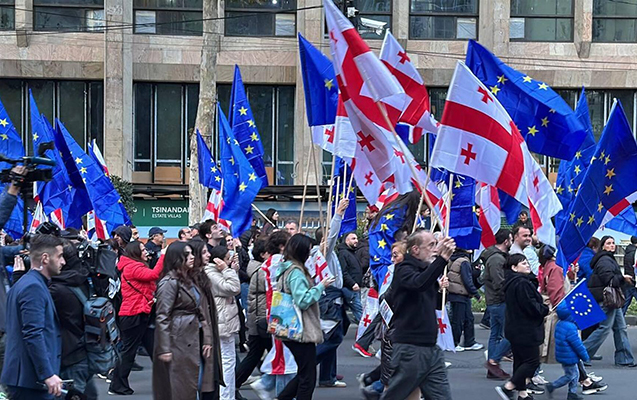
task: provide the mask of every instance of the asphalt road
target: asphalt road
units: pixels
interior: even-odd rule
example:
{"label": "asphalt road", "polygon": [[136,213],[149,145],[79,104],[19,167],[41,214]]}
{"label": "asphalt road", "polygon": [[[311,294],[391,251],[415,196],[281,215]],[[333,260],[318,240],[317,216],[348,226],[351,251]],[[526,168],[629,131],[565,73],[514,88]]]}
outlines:
{"label": "asphalt road", "polygon": [[[493,389],[499,382],[485,379],[486,371],[483,366],[485,360],[483,351],[474,352],[447,353],[447,361],[453,363],[448,370],[453,396],[455,400],[476,399],[499,399]],[[595,362],[590,370],[603,377],[609,387],[607,391],[585,398],[616,400],[637,400],[637,369],[615,368],[613,361],[613,341],[611,333],[599,352],[603,355],[603,360]],[[348,333],[344,342],[339,349],[339,374],[345,375],[344,381],[349,385],[345,388],[316,388],[314,399],[362,399],[356,379],[357,374],[375,368],[379,361],[374,358],[364,359],[351,350],[355,331],[353,327]],[[147,357],[138,357],[138,362],[146,368],[140,372],[132,372],[130,379],[131,386],[135,391],[135,395],[123,397],[131,400],[152,399],[151,364]],[[543,366],[545,379],[554,380],[561,376],[562,369],[559,364]],[[637,357],[637,327],[628,327],[633,352]],[[479,342],[486,343],[488,338],[488,331],[480,328],[476,324],[476,337]],[[101,399],[120,397],[107,395],[107,384],[100,380],[98,384]],[[250,389],[241,391],[242,395],[251,400],[259,399]],[[566,389],[562,388],[555,392],[554,399],[566,399]],[[503,368],[511,373],[512,365],[504,363]],[[545,395],[534,397],[540,399],[549,398]]]}

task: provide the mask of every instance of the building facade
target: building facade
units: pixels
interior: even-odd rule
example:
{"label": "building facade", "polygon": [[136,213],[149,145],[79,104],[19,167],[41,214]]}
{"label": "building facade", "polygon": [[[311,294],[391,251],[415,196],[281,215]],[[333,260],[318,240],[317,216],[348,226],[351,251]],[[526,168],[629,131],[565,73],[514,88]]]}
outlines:
{"label": "building facade", "polygon": [[[137,192],[178,193],[187,194],[189,134],[194,126],[198,95],[199,66],[202,43],[202,0],[0,0],[0,96],[27,147],[31,147],[28,102],[28,90],[32,91],[41,110],[49,119],[59,117],[81,145],[95,138],[102,149],[111,172],[135,183]],[[634,128],[637,86],[637,0],[387,0],[349,0],[337,4],[350,15],[373,50],[379,52],[384,32],[388,28],[407,50],[429,89],[434,113],[439,118],[456,60],[463,60],[468,39],[477,39],[511,66],[551,85],[574,107],[582,86],[586,87],[595,133],[599,137],[614,98],[621,100]],[[329,49],[321,0],[228,0],[218,2],[221,42],[217,72],[219,101],[227,111],[234,64],[239,65],[266,152],[265,159],[274,186],[301,185],[312,146],[305,115],[296,33],[300,32],[327,54]],[[332,157],[316,153],[324,162],[317,175],[310,168],[310,182],[325,181]],[[411,147],[419,160],[427,159],[426,142]],[[542,159],[549,173],[555,173],[557,161]]]}

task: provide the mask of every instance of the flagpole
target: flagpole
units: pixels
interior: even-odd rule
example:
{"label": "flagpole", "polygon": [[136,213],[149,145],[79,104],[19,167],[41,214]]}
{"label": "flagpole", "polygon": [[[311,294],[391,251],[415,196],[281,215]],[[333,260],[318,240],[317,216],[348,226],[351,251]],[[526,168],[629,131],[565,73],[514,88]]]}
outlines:
{"label": "flagpole", "polygon": [[347,165],[344,160],[343,163],[343,195],[346,196],[346,191],[345,193],[347,182]]}
{"label": "flagpole", "polygon": [[[450,172],[449,181],[448,193],[447,206],[447,213],[445,217],[445,225],[443,228],[444,233],[444,237],[448,237],[449,233],[450,218],[451,210],[451,205],[453,186],[453,180],[454,174]],[[445,287],[442,291],[442,309],[441,311],[443,320],[446,310],[446,306],[447,288]],[[448,266],[445,266],[443,273],[443,278],[447,276]]]}
{"label": "flagpole", "polygon": [[[422,208],[423,201],[425,201],[426,195],[426,191],[422,189],[421,193],[421,197],[416,216],[412,230],[412,233],[415,232],[418,225],[418,218],[421,212]],[[428,171],[426,177],[425,184],[425,188],[426,188],[430,180],[431,168],[428,168]],[[430,207],[431,214],[433,214],[433,208]],[[430,200],[428,199],[429,200],[428,205],[429,207]],[[433,225],[433,219],[432,221],[432,227]]]}
{"label": "flagpole", "polygon": [[347,192],[346,192],[349,199],[349,194],[351,190],[354,177],[353,171],[351,171],[348,187],[347,188]]}
{"label": "flagpole", "polygon": [[276,228],[276,225],[264,214],[262,212],[256,205],[252,204],[251,204],[253,209],[257,211],[264,219],[267,223],[271,224],[272,226]]}
{"label": "flagpole", "polygon": [[319,212],[319,222],[323,227],[324,225],[324,219],[322,213],[322,204],[320,192],[319,175],[318,159],[319,157],[314,154],[315,150],[314,146],[312,144],[311,146],[312,152],[311,156],[312,156],[314,160],[314,164],[316,179],[315,177],[316,185],[316,190],[318,202]]}
{"label": "flagpole", "polygon": [[586,278],[585,277],[577,283],[557,304],[550,310],[549,314],[554,312],[559,305],[560,304],[563,302],[566,297],[567,297],[575,290],[585,281],[586,281]]}
{"label": "flagpole", "polygon": [[[332,154],[332,161],[330,177],[330,183],[328,195],[327,209],[327,213],[328,225],[331,221],[332,201],[332,194],[334,182],[334,177],[336,157],[335,154]],[[325,237],[328,237],[329,227],[326,227],[321,223],[325,230]]]}
{"label": "flagpole", "polygon": [[310,164],[311,160],[313,157],[313,149],[311,149],[312,154],[308,157],[306,164],[306,172],[304,184],[302,201],[299,222],[299,230],[301,229],[303,220],[304,210],[306,199],[308,182],[309,178]]}

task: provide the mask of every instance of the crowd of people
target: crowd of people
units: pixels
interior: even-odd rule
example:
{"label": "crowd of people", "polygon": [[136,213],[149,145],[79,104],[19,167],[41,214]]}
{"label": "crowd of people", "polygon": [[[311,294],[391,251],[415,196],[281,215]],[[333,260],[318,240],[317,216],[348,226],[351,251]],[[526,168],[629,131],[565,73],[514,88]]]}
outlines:
{"label": "crowd of people", "polygon": [[[105,379],[113,396],[134,394],[128,377],[141,367],[135,362],[137,354],[147,354],[152,361],[152,386],[154,399],[243,399],[239,389],[247,383],[261,399],[312,399],[315,387],[346,387],[338,372],[337,351],[351,323],[359,324],[368,287],[380,292],[381,309],[351,349],[366,358],[375,355],[370,343],[380,340],[380,363],[374,370],[358,375],[362,396],[368,399],[452,399],[444,352],[438,345],[438,309],[449,311],[455,352],[484,350],[485,345],[476,341],[471,301],[485,297],[487,310],[481,324],[490,329],[485,365],[486,378],[503,381],[495,390],[502,399],[532,399],[534,394],[552,394],[565,385],[569,399],[606,390],[608,386],[587,368],[612,329],[615,347],[614,363],[620,367],[635,367],[624,316],[631,301],[637,296],[634,273],[636,236],[626,250],[623,268],[616,262],[614,238],[607,236],[594,240],[566,274],[556,262],[556,249],[538,244],[525,211],[511,230],[502,229],[495,234],[496,244],[484,250],[477,259],[468,250],[457,248],[454,239],[425,228],[411,229],[413,218],[396,232],[391,248],[391,264],[384,282],[375,282],[370,270],[368,234],[340,230],[348,199],[340,201],[328,226],[304,233],[296,220],[280,221],[277,210],[268,210],[266,224],[234,237],[213,219],[179,230],[178,239],[166,246],[165,230],[154,226],[143,243],[135,226],[118,226],[102,247],[112,255],[113,273],[97,272],[84,256],[85,233],[74,229],[34,235],[28,245],[2,246],[2,254],[12,270],[1,269],[0,314],[3,396],[13,399],[50,399],[68,392],[80,393],[88,399],[98,399],[96,380]],[[572,285],[585,278],[596,301],[602,306],[607,319],[580,333],[563,299]],[[273,335],[272,299],[288,296],[303,327],[299,336]],[[565,374],[552,382],[542,377],[542,363],[561,363]],[[608,305],[605,292],[611,287],[624,294],[625,303]],[[378,223],[381,213],[368,206],[365,217],[368,229]],[[0,223],[11,203],[0,199]],[[512,371],[506,372],[502,361],[513,360]],[[28,262],[19,254],[28,248]]]}

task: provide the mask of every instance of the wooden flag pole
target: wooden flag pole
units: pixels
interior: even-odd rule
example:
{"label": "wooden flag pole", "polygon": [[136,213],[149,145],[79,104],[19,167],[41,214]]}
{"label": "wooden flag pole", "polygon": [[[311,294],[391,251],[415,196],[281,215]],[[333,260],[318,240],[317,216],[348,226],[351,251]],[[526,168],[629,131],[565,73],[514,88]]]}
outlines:
{"label": "wooden flag pole", "polygon": [[312,156],[314,160],[315,177],[316,187],[316,192],[318,201],[319,215],[319,223],[324,227],[324,218],[322,210],[322,203],[321,199],[319,179],[320,179],[318,163],[319,163],[319,157],[314,154],[315,150],[314,145],[311,145],[312,151],[311,157]]}
{"label": "wooden flag pole", "polygon": [[[447,213],[445,219],[444,233],[444,237],[448,237],[449,233],[450,218],[451,210],[451,206],[453,187],[453,182],[454,174],[450,172],[449,181],[448,193],[447,206]],[[447,288],[443,288],[442,293],[442,308],[441,312],[443,320],[446,310],[446,306]],[[445,266],[443,273],[443,278],[447,276],[448,266]]]}
{"label": "wooden flag pole", "polygon": [[[412,230],[412,234],[416,229],[418,225],[418,218],[421,212],[422,208],[423,201],[427,201],[428,207],[430,207],[430,215],[434,216],[433,215],[433,206],[429,206],[431,202],[426,195],[426,190],[422,190],[421,195],[421,197],[416,216]],[[432,168],[428,168],[428,172],[427,173],[424,187],[426,188],[428,185],[430,179],[431,169]],[[433,222],[433,217],[432,220],[432,226],[434,225]]]}
{"label": "wooden flag pole", "polygon": [[[332,195],[334,183],[334,177],[336,157],[333,153],[332,155],[332,163],[330,175],[330,182],[328,195],[327,208],[327,219],[328,225],[331,220],[332,204]],[[321,225],[326,231],[325,237],[327,237],[327,229],[329,228],[322,224]]]}
{"label": "wooden flag pole", "polygon": [[262,213],[262,212],[256,205],[252,204],[253,209],[257,211],[264,219],[267,223],[269,223],[274,227],[276,228],[276,226],[271,220],[267,218],[265,214]]}
{"label": "wooden flag pole", "polygon": [[351,171],[350,177],[346,193],[349,199],[349,194],[351,190],[353,182],[354,176],[353,171]]}
{"label": "wooden flag pole", "polygon": [[309,178],[310,164],[312,157],[313,153],[313,149],[311,149],[312,155],[311,153],[308,157],[305,168],[306,168],[305,181],[304,180],[303,194],[300,214],[299,223],[299,230],[301,229],[303,220],[304,210],[306,199],[308,182]]}

